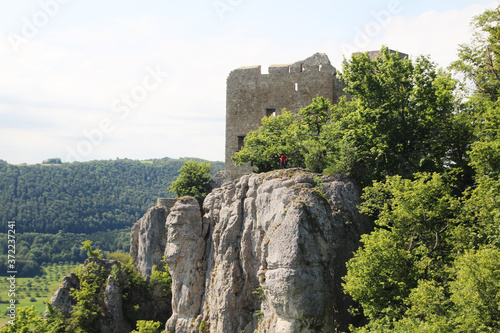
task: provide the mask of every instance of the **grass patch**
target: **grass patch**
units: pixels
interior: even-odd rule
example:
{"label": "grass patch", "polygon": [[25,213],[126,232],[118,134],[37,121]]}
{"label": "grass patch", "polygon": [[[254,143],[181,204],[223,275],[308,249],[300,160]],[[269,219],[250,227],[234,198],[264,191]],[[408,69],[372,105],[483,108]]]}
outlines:
{"label": "grass patch", "polygon": [[[16,304],[16,308],[30,306],[34,305],[39,314],[44,316],[46,304],[60,285],[63,277],[68,275],[73,270],[80,265],[63,264],[59,265],[55,264],[50,264],[42,267],[46,275],[27,278],[16,278],[16,289],[15,294],[19,304]],[[2,276],[0,279],[0,328],[10,319],[6,315],[8,306],[10,301],[9,292],[9,288],[10,284],[6,277]]]}

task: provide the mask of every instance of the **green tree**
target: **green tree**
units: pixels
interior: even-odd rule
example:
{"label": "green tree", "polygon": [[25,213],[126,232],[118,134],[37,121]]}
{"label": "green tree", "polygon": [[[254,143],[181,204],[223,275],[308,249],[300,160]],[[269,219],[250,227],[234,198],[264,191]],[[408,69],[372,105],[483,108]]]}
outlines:
{"label": "green tree", "polygon": [[0,333],[61,333],[65,332],[62,323],[62,317],[55,317],[51,320],[46,320],[39,316],[37,311],[33,305],[29,307],[22,307],[16,309],[14,324],[8,324],[0,329]]}
{"label": "green tree", "polygon": [[442,238],[444,233],[451,225],[458,214],[459,200],[452,196],[449,181],[442,175],[437,173],[431,174],[415,174],[415,180],[404,179],[400,176],[388,177],[385,182],[375,182],[372,187],[365,188],[362,198],[365,200],[361,206],[360,211],[366,214],[376,213],[375,226],[389,230],[399,238],[406,240],[408,252],[421,247],[427,256],[432,255],[444,246]]}
{"label": "green tree", "polygon": [[375,231],[369,235],[363,235],[361,240],[363,247],[356,252],[353,258],[347,264],[348,273],[344,278],[344,291],[362,306],[362,313],[370,319],[372,324],[377,323],[389,328],[392,321],[402,316],[405,311],[404,300],[417,283],[417,272],[412,256],[405,248],[406,243],[387,230],[381,229]]}
{"label": "green tree", "polygon": [[332,113],[333,107],[329,100],[322,97],[318,97],[313,99],[312,103],[299,111],[300,129],[298,138],[302,153],[305,167],[311,171],[321,173],[325,169],[328,152],[332,149],[333,145],[328,130],[328,124],[332,117]]}
{"label": "green tree", "polygon": [[103,312],[104,302],[104,291],[106,284],[106,278],[103,273],[101,268],[97,262],[90,262],[89,264],[83,267],[81,272],[78,276],[80,283],[80,288],[73,290],[72,294],[77,304],[72,308],[71,317],[68,321],[68,332],[80,332],[97,333],[97,323]]}
{"label": "green tree", "polygon": [[62,160],[59,158],[50,158],[48,159],[43,161],[42,163],[45,164],[62,164]]}
{"label": "green tree", "polygon": [[245,146],[231,158],[236,164],[241,165],[248,162],[252,162],[256,172],[265,172],[280,168],[279,158],[282,153],[287,156],[288,164],[294,167],[302,167],[307,168],[314,172],[322,172],[326,164],[325,160],[332,143],[329,136],[329,132],[325,131],[331,116],[332,106],[329,100],[322,97],[318,97],[313,99],[311,104],[299,110],[298,114],[283,110],[281,115],[262,118],[262,125],[255,131],[250,132],[245,138]]}
{"label": "green tree", "polygon": [[408,305],[408,309],[402,319],[394,323],[394,328],[390,331],[395,332],[426,332],[441,333],[456,332],[455,326],[450,312],[451,304],[448,295],[449,293],[447,289],[433,280],[419,280],[418,286],[412,290],[406,301]]}
{"label": "green tree", "polygon": [[120,252],[116,251],[118,252],[107,252],[106,254],[106,258],[113,260],[119,261],[120,263],[124,264],[130,261],[131,259],[130,253]]}
{"label": "green tree", "polygon": [[176,194],[177,197],[188,196],[194,197],[199,203],[201,208],[206,195],[206,186],[211,178],[211,174],[210,163],[199,163],[193,159],[192,161],[188,161],[180,168],[178,177],[172,184],[169,189]]}
{"label": "green tree", "polygon": [[29,307],[16,308],[15,326],[11,324],[4,327],[0,331],[2,333],[14,333],[21,332],[32,333],[47,332],[46,325],[45,321],[40,317],[39,318],[38,313],[34,306]]}
{"label": "green tree", "polygon": [[171,293],[171,289],[172,279],[169,273],[168,266],[164,258],[163,257],[159,265],[153,265],[152,273],[150,279],[151,283],[157,283],[162,285],[162,289],[165,294]]}
{"label": "green tree", "polygon": [[91,240],[87,240],[83,242],[82,245],[81,249],[86,250],[88,258],[96,257],[97,258],[103,258],[103,254],[101,254],[101,250],[99,249],[95,249],[95,251],[92,247],[92,242]]}
{"label": "green tree", "polygon": [[333,106],[329,100],[323,97],[318,97],[313,99],[312,103],[298,112],[301,117],[301,122],[304,127],[305,125],[306,133],[314,137],[319,137],[325,124],[330,120],[331,114],[331,110]]}
{"label": "green tree", "polygon": [[466,197],[460,218],[461,222],[455,233],[457,240],[457,245],[463,249],[474,248],[480,245],[494,245],[500,248],[500,109],[499,102],[487,102],[488,107],[482,110],[476,130],[477,141],[473,143],[470,153],[472,166],[475,173],[476,186],[465,193]]}
{"label": "green tree", "polygon": [[353,258],[347,264],[348,272],[344,279],[344,288],[362,307],[364,313],[370,320],[368,328],[382,332],[392,330],[395,321],[401,320],[411,308],[408,301],[412,294],[418,293],[418,287],[425,281],[436,281],[438,287],[448,279],[447,267],[453,262],[452,249],[453,245],[447,236],[447,230],[454,227],[454,219],[458,213],[459,201],[451,195],[451,188],[446,180],[441,174],[418,174],[415,180],[403,179],[399,176],[388,177],[385,182],[375,182],[373,186],[364,189],[364,202],[361,206],[361,212],[375,216],[375,231],[370,234],[362,236],[363,247],[356,252]]}
{"label": "green tree", "polygon": [[298,145],[298,141],[296,137],[296,132],[298,121],[297,115],[283,109],[281,115],[265,117],[261,120],[262,124],[256,131],[249,132],[245,139],[245,146],[233,156],[232,160],[238,165],[245,163],[251,162],[254,167],[256,172],[266,172],[279,168],[279,157],[283,152],[288,158],[288,162],[295,166],[299,166],[304,162]]}
{"label": "green tree", "polygon": [[452,64],[451,68],[465,75],[467,79],[473,82],[477,92],[492,101],[497,101],[499,96],[500,82],[500,6],[494,9],[486,11],[480,15],[476,16],[471,23],[475,31],[471,42],[459,45],[459,59]]}
{"label": "green tree", "polygon": [[[459,255],[452,266],[449,285],[441,284],[432,280],[420,280],[417,288],[413,289],[406,301],[408,305],[408,310],[403,318],[395,322],[391,332],[485,332],[496,332],[500,330],[500,315],[498,309],[498,305],[500,301],[500,250],[495,247],[484,247],[478,250],[469,250]],[[377,328],[371,332],[385,332]]]}
{"label": "green tree", "polygon": [[500,80],[499,76],[500,70],[500,5],[475,17],[472,22],[475,31],[472,41],[468,44],[461,44],[459,50],[459,60],[452,64],[451,68],[465,75],[475,85],[468,90],[471,95],[468,107],[476,111],[469,118],[469,122],[474,125],[475,142],[471,145],[469,154],[471,165],[475,173],[475,188],[467,192],[461,217],[461,223],[455,234],[457,238],[457,245],[464,249],[476,248],[481,245],[490,245],[500,246],[500,122],[500,103],[499,98]]}
{"label": "green tree", "polygon": [[[155,204],[157,198],[175,196],[168,188],[178,175],[179,168],[189,159],[174,159],[164,158],[144,161],[126,159],[55,164],[15,165],[0,162],[0,215],[4,226],[10,221],[16,221],[16,232],[24,235],[28,233],[42,233],[55,235],[60,233],[86,234],[118,230],[130,227],[130,221],[137,221],[146,210]],[[212,162],[211,167],[215,173],[224,168],[223,162]],[[59,250],[51,254],[42,254],[52,257],[58,252],[63,256],[58,260],[67,261],[65,254]],[[51,261],[53,258],[45,258],[44,261]],[[103,246],[103,250],[114,251]],[[82,241],[75,241],[76,245]],[[37,256],[33,260],[38,261]]]}
{"label": "green tree", "polygon": [[452,131],[455,114],[459,111],[459,101],[455,94],[457,83],[450,74],[436,68],[436,64],[422,56],[413,61],[401,58],[399,54],[392,53],[384,46],[380,51],[381,55],[373,60],[366,54],[353,55],[350,61],[344,61],[341,77],[347,85],[346,91],[353,100],[341,102],[337,108],[345,108],[336,112],[339,118],[333,120],[332,129],[340,132],[330,163],[329,173],[348,172],[368,185],[373,179],[382,180],[387,175],[401,175],[408,178],[415,172],[426,172],[442,171],[445,165],[455,165],[448,160],[450,148],[457,138]]}
{"label": "green tree", "polygon": [[[372,234],[363,236],[363,246],[348,263],[348,272],[345,278],[345,289],[360,305],[370,322],[363,327],[351,329],[356,332],[495,332],[500,330],[499,296],[500,290],[500,116],[499,98],[500,6],[476,17],[473,22],[476,32],[471,43],[460,46],[459,60],[451,67],[464,74],[475,86],[466,88],[469,100],[462,104],[450,97],[449,92],[453,91],[449,77],[443,77],[438,90],[431,91],[440,73],[421,87],[420,96],[437,96],[436,103],[424,103],[422,107],[434,110],[454,110],[447,118],[436,118],[436,124],[448,128],[450,141],[437,141],[437,148],[429,157],[443,156],[441,173],[409,175],[413,180],[406,180],[399,176],[387,178],[385,182],[374,182],[372,186],[364,189],[361,211],[375,218],[376,229]],[[386,102],[392,108],[398,106],[397,98],[392,100],[377,89],[379,69],[371,71],[369,66],[355,63],[365,81],[355,79],[360,98],[354,98],[353,103],[357,103],[355,111],[341,113],[339,128],[343,130],[349,127],[341,122],[351,118],[353,131],[359,122],[360,109],[383,109]],[[351,140],[346,149],[356,148],[355,153],[360,154],[366,150],[354,140],[364,136],[345,130]],[[412,91],[409,100],[410,111],[417,100],[429,101],[428,97],[418,99]],[[433,158],[433,167],[439,166],[439,159]],[[424,136],[425,140],[434,141],[434,136]],[[433,120],[435,112],[426,115]],[[386,118],[374,118],[375,123]],[[369,86],[375,87],[375,94],[370,90]],[[340,142],[346,144],[345,135]],[[470,186],[462,195],[461,190]]]}
{"label": "green tree", "polygon": [[137,321],[137,329],[131,332],[132,333],[160,333],[161,331],[161,327],[160,329],[161,324],[160,322],[148,321],[141,320]]}
{"label": "green tree", "polygon": [[500,331],[500,313],[499,309],[500,299],[500,250],[495,247],[487,247],[476,251],[472,250],[467,252],[458,258],[455,264],[456,272],[456,278],[451,284],[451,299],[454,305],[454,314],[458,330],[464,332],[489,332]]}

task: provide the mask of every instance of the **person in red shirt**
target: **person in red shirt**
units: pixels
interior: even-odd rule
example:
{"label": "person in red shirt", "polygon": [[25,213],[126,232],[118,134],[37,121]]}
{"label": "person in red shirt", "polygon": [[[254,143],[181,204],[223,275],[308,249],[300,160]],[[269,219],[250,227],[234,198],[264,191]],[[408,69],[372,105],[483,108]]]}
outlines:
{"label": "person in red shirt", "polygon": [[286,166],[286,160],[287,160],[286,156],[282,153],[280,157],[280,169],[284,169]]}

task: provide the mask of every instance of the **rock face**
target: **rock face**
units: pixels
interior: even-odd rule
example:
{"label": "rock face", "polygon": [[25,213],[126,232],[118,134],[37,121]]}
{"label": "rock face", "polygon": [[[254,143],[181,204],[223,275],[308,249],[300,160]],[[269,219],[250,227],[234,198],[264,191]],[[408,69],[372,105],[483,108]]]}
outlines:
{"label": "rock face", "polygon": [[149,209],[145,215],[141,219],[136,222],[132,228],[131,235],[131,242],[130,253],[136,266],[141,274],[148,279],[152,272],[153,265],[158,264],[163,257],[166,243],[166,234],[165,223],[171,207],[175,204],[176,199],[158,199],[157,205]]}
{"label": "rock face", "polygon": [[338,329],[346,329],[351,320],[347,311],[351,300],[342,293],[341,278],[346,272],[345,263],[359,245],[358,241],[361,234],[369,231],[369,221],[358,213],[359,190],[349,178],[317,175],[299,169],[290,169],[261,174],[247,175],[212,192],[204,202],[204,215],[202,219],[196,200],[188,198],[179,199],[167,217],[167,239],[165,255],[172,277],[172,315],[166,325],[166,332],[176,333],[185,332],[334,332]]}
{"label": "rock face", "polygon": [[167,230],[168,236],[167,245],[165,251],[165,256],[172,279],[172,307],[173,313],[167,324],[171,332],[187,332],[193,331],[189,328],[193,323],[193,318],[197,317],[201,310],[201,305],[204,294],[205,264],[204,260],[205,248],[205,243],[203,230],[201,220],[201,214],[199,205],[196,199],[190,197],[180,198],[172,209],[167,221]]}
{"label": "rock face", "polygon": [[[97,328],[99,332],[119,333],[131,332],[131,327],[124,318],[122,306],[122,295],[123,291],[119,286],[113,275],[110,275],[114,266],[119,267],[122,265],[118,261],[95,258],[88,258],[82,267],[84,271],[91,267],[99,267],[94,270],[95,274],[107,278],[106,284],[104,290],[104,298],[103,314],[99,319],[97,323]],[[70,273],[69,276],[64,277],[62,283],[51,299],[51,306],[55,309],[59,310],[66,318],[70,317],[72,310],[77,303],[75,298],[71,294],[74,289],[80,289],[80,281],[75,273]]]}
{"label": "rock face", "polygon": [[[305,333],[346,331],[352,320],[347,310],[353,301],[342,292],[341,279],[346,273],[345,263],[359,246],[360,235],[370,231],[370,221],[358,213],[359,190],[349,177],[317,175],[300,169],[286,169],[263,174],[250,174],[213,190],[204,201],[203,216],[196,200],[189,197],[179,198],[173,206],[173,200],[161,200],[134,225],[131,235],[131,256],[146,280],[164,255],[172,277],[172,294],[165,295],[160,284],[143,289],[131,288],[124,290],[125,273],[115,274],[120,264],[114,261],[91,258],[83,265],[96,264],[105,280],[103,291],[103,312],[98,323],[98,329],[103,332],[129,332],[133,324],[128,318],[139,304],[141,320],[167,320],[165,331],[170,333],[227,332]],[[79,288],[80,282],[76,275],[67,276],[52,299],[52,305],[67,317],[76,303],[69,290]],[[124,293],[128,295],[126,300],[120,296]]]}
{"label": "rock face", "polygon": [[101,332],[108,332],[112,333],[129,332],[131,331],[131,327],[126,321],[123,314],[122,305],[122,294],[117,282],[113,276],[109,274],[107,281],[105,289],[104,298],[104,314],[103,318],[99,323]]}
{"label": "rock face", "polygon": [[73,308],[76,304],[76,300],[71,296],[71,289],[80,289],[80,282],[74,272],[64,277],[60,286],[58,290],[54,294],[51,299],[51,305],[56,308],[60,310],[65,317],[69,317],[71,312]]}
{"label": "rock face", "polygon": [[225,170],[221,170],[214,175],[206,185],[205,188],[206,193],[210,193],[212,191],[217,188],[220,188],[225,181],[226,177],[226,173]]}

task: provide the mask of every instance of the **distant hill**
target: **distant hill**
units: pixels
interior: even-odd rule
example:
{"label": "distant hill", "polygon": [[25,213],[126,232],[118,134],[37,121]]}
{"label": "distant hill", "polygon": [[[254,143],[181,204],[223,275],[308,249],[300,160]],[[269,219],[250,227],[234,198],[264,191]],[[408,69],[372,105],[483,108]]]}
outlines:
{"label": "distant hill", "polygon": [[[0,217],[3,235],[7,235],[8,221],[14,221],[16,258],[16,268],[19,277],[30,277],[44,273],[41,267],[42,263],[57,263],[82,262],[88,255],[81,247],[83,241],[92,240],[95,248],[111,252],[117,251],[128,252],[130,244],[130,231],[133,224],[152,206],[156,205],[156,199],[160,197],[175,197],[168,189],[172,181],[176,179],[182,165],[189,160],[206,161],[194,158],[171,159],[164,158],[143,161],[124,159],[68,163],[61,163],[60,159],[49,159],[35,165],[12,165],[0,160]],[[0,238],[0,275],[5,275],[7,271],[7,261],[8,237]],[[210,162],[214,173],[224,169],[224,162]]]}
{"label": "distant hill", "polygon": [[[0,160],[0,218],[5,228],[7,221],[16,221],[16,233],[39,233],[56,234],[60,232],[85,234],[127,228],[143,215],[148,208],[154,205],[158,197],[175,197],[167,188],[178,175],[178,171],[187,160],[203,160],[192,158],[171,159],[165,158],[140,161],[127,159],[105,160],[86,162],[60,163],[59,159],[44,160],[45,164],[27,165],[12,165]],[[210,162],[214,173],[224,168],[224,162]]]}

